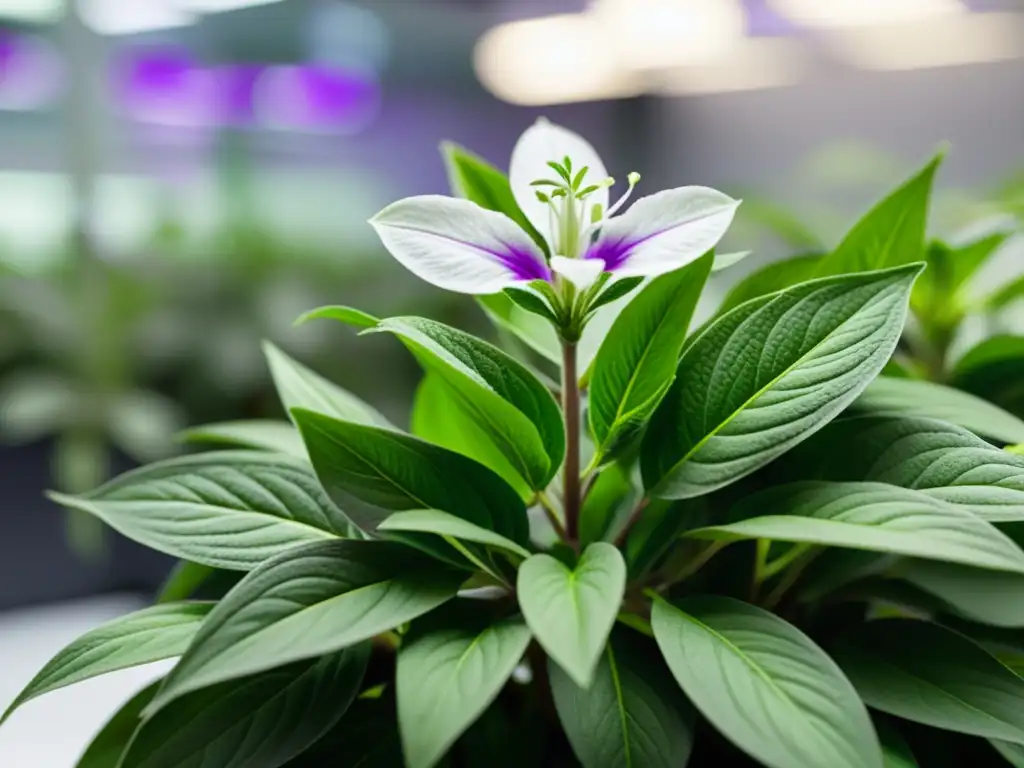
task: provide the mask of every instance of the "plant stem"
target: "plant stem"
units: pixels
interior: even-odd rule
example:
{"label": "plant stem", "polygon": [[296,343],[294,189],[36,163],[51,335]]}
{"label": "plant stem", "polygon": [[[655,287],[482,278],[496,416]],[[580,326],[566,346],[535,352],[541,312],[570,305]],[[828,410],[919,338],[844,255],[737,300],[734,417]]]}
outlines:
{"label": "plant stem", "polygon": [[563,415],[566,435],[566,452],[563,477],[563,504],[567,536],[570,543],[576,546],[578,541],[578,529],[580,506],[580,404],[577,369],[577,351],[575,342],[563,341],[562,392]]}
{"label": "plant stem", "polygon": [[631,513],[627,521],[615,539],[614,544],[621,548],[625,542],[628,535],[634,525],[640,518],[650,501],[649,497],[644,497],[639,502]]}
{"label": "plant stem", "polygon": [[537,499],[546,514],[549,521],[560,539],[567,540],[567,535],[565,529],[551,500],[545,492],[538,492]]}

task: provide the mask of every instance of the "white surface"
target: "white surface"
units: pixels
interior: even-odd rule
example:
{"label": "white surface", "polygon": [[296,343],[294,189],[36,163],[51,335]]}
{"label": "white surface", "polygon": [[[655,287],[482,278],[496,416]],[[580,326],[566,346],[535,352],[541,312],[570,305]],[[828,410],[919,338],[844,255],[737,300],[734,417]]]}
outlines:
{"label": "white surface", "polygon": [[[24,705],[0,728],[0,765],[4,768],[73,768],[80,754],[111,715],[133,694],[166,671],[173,662],[161,663],[120,671],[46,694]],[[25,685],[54,654],[79,635],[104,622],[142,607],[142,602],[133,596],[112,596],[0,614],[0,711],[4,710]]]}

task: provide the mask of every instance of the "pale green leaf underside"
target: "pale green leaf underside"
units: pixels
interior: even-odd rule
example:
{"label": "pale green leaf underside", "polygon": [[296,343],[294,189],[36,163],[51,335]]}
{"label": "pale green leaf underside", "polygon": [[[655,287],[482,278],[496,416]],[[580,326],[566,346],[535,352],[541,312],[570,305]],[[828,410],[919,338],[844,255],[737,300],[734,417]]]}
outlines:
{"label": "pale green leaf underside", "polygon": [[517,595],[524,617],[541,646],[566,672],[577,684],[587,687],[620,608],[626,581],[626,565],[618,549],[610,544],[599,542],[587,546],[575,568],[571,570],[560,561],[547,554],[537,554],[525,561],[520,567],[517,579]]}
{"label": "pale green leaf underside", "polygon": [[776,487],[747,498],[733,510],[738,522],[696,529],[687,533],[689,537],[719,540],[768,539],[883,552],[943,561],[1020,574],[1024,572],[1024,553],[1000,530],[969,512],[919,492],[878,483],[844,483],[806,482]]}
{"label": "pale green leaf underside", "polygon": [[865,624],[844,637],[833,654],[868,705],[896,716],[942,729],[988,738],[1024,743],[1024,681],[981,648],[965,637],[935,624],[903,619],[889,619]]}
{"label": "pale green leaf underside", "polygon": [[180,437],[183,441],[195,443],[210,443],[284,453],[299,458],[307,458],[307,454],[298,431],[289,422],[269,420],[250,420],[214,423],[188,429],[181,433]]}
{"label": "pale green leaf underside", "polygon": [[653,604],[652,623],[656,640],[675,678],[700,712],[727,738],[769,768],[882,768],[881,749],[866,710],[855,690],[834,662],[802,632],[770,613],[729,598],[709,597],[686,600],[677,608],[659,599]]}
{"label": "pale green leaf underside", "polygon": [[171,673],[152,708],[158,708],[188,692],[223,681],[246,676],[290,662],[318,656],[353,645],[426,613],[454,596],[464,577],[408,547],[388,542],[340,540],[309,545],[274,558],[247,575],[213,610],[186,654]]}
{"label": "pale green leaf underside", "polygon": [[739,479],[784,453],[830,421],[855,399],[885,365],[902,331],[909,293],[921,266],[914,265],[897,269],[816,280],[741,305],[713,323],[684,351],[674,383],[655,413],[644,440],[641,463],[645,487],[662,498],[685,498],[705,494]]}
{"label": "pale green leaf underside", "polygon": [[439,510],[412,510],[392,514],[378,526],[378,531],[397,531],[427,533],[452,537],[457,539],[481,544],[499,549],[524,559],[530,557],[530,552],[518,544],[505,537],[450,514]]}
{"label": "pale green leaf underside", "polygon": [[59,503],[97,516],[124,535],[147,546],[185,560],[228,570],[250,570],[266,559],[296,545],[348,536],[349,520],[328,499],[306,461],[284,455],[260,452],[228,451],[187,456],[159,462],[125,474],[81,497],[52,494]]}

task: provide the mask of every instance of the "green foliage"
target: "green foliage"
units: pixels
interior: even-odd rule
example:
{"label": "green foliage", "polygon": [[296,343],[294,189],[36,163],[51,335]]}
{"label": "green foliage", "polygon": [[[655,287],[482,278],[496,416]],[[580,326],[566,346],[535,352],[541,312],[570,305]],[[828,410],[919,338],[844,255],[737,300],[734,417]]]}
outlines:
{"label": "green foliage", "polygon": [[[290,420],[212,424],[186,434],[191,441],[236,447],[144,466],[93,490],[54,498],[103,519],[134,540],[181,558],[159,605],[92,631],[57,655],[13,705],[113,669],[181,655],[166,679],[127,702],[83,755],[81,768],[279,768],[528,765],[544,768],[698,768],[731,764],[797,768],[943,768],[946,743],[980,750],[979,766],[1019,760],[1024,740],[1024,589],[1024,458],[999,446],[1024,443],[1024,427],[1000,374],[1017,363],[1016,343],[997,339],[965,355],[950,377],[936,297],[962,289],[998,243],[926,244],[924,229],[935,161],[872,210],[830,255],[801,257],[747,278],[703,328],[688,328],[714,260],[712,254],[645,282],[606,274],[583,292],[583,328],[581,338],[537,304],[572,285],[513,290],[480,300],[503,336],[507,352],[446,325],[414,316],[379,318],[338,305],[307,314],[397,336],[425,368],[407,433],[369,405],[268,345],[265,352]],[[449,171],[461,195],[526,225],[503,174],[458,148],[445,148]],[[937,274],[918,281],[924,259]],[[211,592],[216,604],[189,600]]]}

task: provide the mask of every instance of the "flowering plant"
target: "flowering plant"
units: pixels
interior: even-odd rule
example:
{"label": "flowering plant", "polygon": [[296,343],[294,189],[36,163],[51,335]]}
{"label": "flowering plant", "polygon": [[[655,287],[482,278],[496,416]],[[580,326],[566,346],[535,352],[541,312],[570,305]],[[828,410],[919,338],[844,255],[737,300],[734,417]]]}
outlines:
{"label": "flowering plant", "polygon": [[[53,497],[182,562],[156,605],[92,631],[58,654],[23,691],[11,709],[56,688],[127,666],[181,656],[170,673],[125,704],[83,755],[78,768],[258,768],[371,765],[645,766],[757,764],[779,768],[877,768],[939,764],[970,751],[1020,764],[1024,749],[1024,681],[1013,668],[1021,656],[1019,591],[1024,554],[1014,539],[1024,515],[1024,458],[1004,451],[974,410],[944,391],[905,414],[874,390],[900,338],[920,263],[929,188],[869,214],[844,242],[795,283],[736,302],[691,331],[691,321],[710,272],[737,259],[713,254],[738,203],[716,190],[688,186],[609,207],[610,180],[592,147],[570,131],[542,122],[528,129],[514,151],[510,177],[455,146],[445,149],[458,199],[434,196],[397,201],[372,220],[389,251],[413,273],[448,290],[477,294],[514,352],[425,318],[378,318],[348,307],[325,307],[306,314],[397,337],[425,369],[407,433],[364,402],[267,345],[267,358],[290,422],[222,423],[191,434],[234,447],[146,465],[84,495]],[[1012,415],[1001,414],[1002,433],[1024,428]]]}

